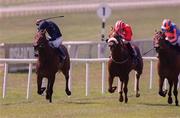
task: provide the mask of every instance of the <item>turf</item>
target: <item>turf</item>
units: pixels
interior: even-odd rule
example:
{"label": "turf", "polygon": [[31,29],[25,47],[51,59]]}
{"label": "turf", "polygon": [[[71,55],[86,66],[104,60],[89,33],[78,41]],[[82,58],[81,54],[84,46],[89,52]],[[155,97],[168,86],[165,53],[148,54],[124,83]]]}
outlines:
{"label": "turf", "polygon": [[[37,89],[36,84],[36,76],[33,72],[32,83],[31,96],[29,100],[25,100],[26,94],[27,74],[19,73],[11,73],[8,75],[7,88],[7,94],[5,99],[0,98],[0,116],[3,118],[47,118],[51,117],[56,118],[93,118],[91,117],[100,118],[110,118],[108,117],[116,118],[120,117],[127,118],[145,118],[143,117],[152,118],[179,118],[180,116],[179,107],[174,106],[174,102],[171,106],[167,102],[167,97],[163,98],[158,95],[158,82],[157,73],[155,73],[155,78],[153,81],[153,88],[149,90],[149,64],[145,62],[145,68],[142,76],[140,80],[140,90],[141,94],[140,98],[136,98],[133,88],[134,88],[134,75],[133,71],[130,75],[130,80],[128,86],[129,90],[128,95],[129,100],[127,104],[118,102],[119,95],[117,91],[113,94],[107,93],[108,84],[106,78],[106,90],[105,94],[101,95],[101,64],[95,63],[90,65],[90,92],[89,96],[85,96],[85,66],[82,64],[74,64],[73,67],[72,90],[72,95],[69,99],[66,95],[64,89],[65,81],[62,75],[58,73],[56,77],[55,86],[54,84],[53,104],[46,101],[44,96],[40,96],[36,94]],[[117,85],[117,78],[115,78],[114,85]],[[0,89],[0,93],[2,96],[2,89]],[[2,85],[2,80],[1,78],[0,82]],[[0,76],[2,77],[2,72]],[[180,92],[180,88],[178,91]],[[173,98],[174,101],[174,95]]]}

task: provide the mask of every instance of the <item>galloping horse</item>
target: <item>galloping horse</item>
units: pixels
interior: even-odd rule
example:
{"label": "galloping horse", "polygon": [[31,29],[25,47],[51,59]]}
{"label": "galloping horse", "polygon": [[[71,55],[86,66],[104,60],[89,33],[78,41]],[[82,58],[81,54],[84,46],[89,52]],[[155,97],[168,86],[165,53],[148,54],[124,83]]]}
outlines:
{"label": "galloping horse", "polygon": [[178,97],[177,99],[178,93],[177,88],[178,80],[178,76],[180,72],[180,52],[177,52],[171,44],[166,40],[165,39],[165,34],[163,32],[159,31],[157,33],[156,31],[154,38],[153,37],[154,45],[154,46],[158,54],[158,66],[157,64],[159,79],[159,95],[165,97],[167,93],[167,90],[163,90],[163,85],[165,77],[167,79],[169,84],[168,101],[169,104],[172,104],[173,102],[171,95],[171,91],[174,84],[174,88],[173,92],[175,97],[175,103],[177,107],[178,105]]}
{"label": "galloping horse", "polygon": [[47,78],[48,80],[47,88],[46,93],[46,99],[50,101],[48,102],[52,102],[53,87],[55,79],[55,76],[58,71],[62,71],[63,75],[65,76],[66,82],[66,87],[65,89],[66,93],[68,96],[71,95],[71,92],[68,87],[69,75],[70,64],[70,60],[68,52],[65,46],[63,44],[62,46],[65,52],[66,56],[66,58],[64,62],[62,63],[60,63],[60,60],[57,54],[56,49],[50,46],[48,41],[46,38],[45,33],[38,32],[35,36],[35,41],[33,45],[36,52],[37,50],[39,54],[37,63],[36,64],[37,83],[37,87],[38,89],[37,93],[41,95],[42,95],[44,91],[41,87],[42,85],[42,81],[43,77]]}
{"label": "galloping horse", "polygon": [[[115,33],[113,29],[112,29],[109,35],[108,44],[110,48],[111,53],[111,57],[109,61],[108,62],[108,66],[109,78],[108,76],[109,87],[108,91],[113,94],[117,87],[115,85],[114,87],[112,86],[114,78],[114,77],[118,76],[121,82],[121,85],[119,101],[122,102],[123,102],[123,91],[125,95],[125,103],[129,102],[128,101],[128,99],[127,95],[128,89],[127,87],[129,79],[129,75],[130,71],[134,69],[137,73],[136,74],[137,81],[136,92],[136,97],[138,97],[140,96],[139,89],[139,80],[141,73],[142,75],[143,66],[143,62],[142,57],[140,53],[139,49],[137,46],[133,45],[136,51],[137,55],[136,63],[134,63],[127,49],[127,47],[121,39],[117,40],[118,38],[122,38],[120,37],[118,37],[116,33]],[[124,89],[123,87],[124,85]]]}

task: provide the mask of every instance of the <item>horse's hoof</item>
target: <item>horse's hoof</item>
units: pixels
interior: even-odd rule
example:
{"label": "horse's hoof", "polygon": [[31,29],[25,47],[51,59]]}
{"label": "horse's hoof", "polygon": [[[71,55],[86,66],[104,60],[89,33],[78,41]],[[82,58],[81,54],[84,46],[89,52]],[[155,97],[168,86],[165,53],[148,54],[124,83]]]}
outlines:
{"label": "horse's hoof", "polygon": [[48,99],[49,101],[50,97],[47,93],[46,98],[47,101]]}
{"label": "horse's hoof", "polygon": [[42,94],[41,91],[37,91],[37,92],[40,96]]}
{"label": "horse's hoof", "polygon": [[173,103],[172,97],[168,97],[168,103],[171,104]]}
{"label": "horse's hoof", "polygon": [[67,90],[66,93],[69,97],[71,95],[71,91]]}
{"label": "horse's hoof", "polygon": [[46,89],[46,87],[42,87],[40,90],[39,89],[37,93],[40,95],[44,95],[43,94]]}
{"label": "horse's hoof", "polygon": [[140,94],[138,93],[137,92],[136,97],[140,97]]}
{"label": "horse's hoof", "polygon": [[160,96],[165,97],[167,93],[167,89],[166,91],[160,91],[159,94]]}
{"label": "horse's hoof", "polygon": [[112,89],[108,89],[109,94],[110,93],[113,93]]}
{"label": "horse's hoof", "polygon": [[178,101],[175,102],[177,107],[178,105],[179,107]]}
{"label": "horse's hoof", "polygon": [[125,103],[129,102],[128,101],[128,98],[125,98]]}
{"label": "horse's hoof", "polygon": [[123,102],[123,97],[122,95],[119,99],[119,102]]}
{"label": "horse's hoof", "polygon": [[49,99],[49,103],[52,103],[52,99]]}
{"label": "horse's hoof", "polygon": [[116,86],[114,87],[108,89],[108,90],[110,93],[114,93],[117,88]]}

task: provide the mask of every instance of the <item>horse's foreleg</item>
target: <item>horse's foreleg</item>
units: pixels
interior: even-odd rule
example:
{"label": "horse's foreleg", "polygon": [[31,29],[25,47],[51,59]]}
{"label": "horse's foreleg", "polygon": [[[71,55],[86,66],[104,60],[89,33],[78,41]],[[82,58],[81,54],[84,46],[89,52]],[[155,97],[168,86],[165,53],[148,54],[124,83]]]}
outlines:
{"label": "horse's foreleg", "polygon": [[139,88],[139,82],[140,74],[136,73],[136,78],[137,82],[136,87],[136,97],[140,97]]}
{"label": "horse's foreleg", "polygon": [[177,95],[178,97],[178,92],[177,88],[178,80],[174,82],[174,88],[173,92],[175,97],[175,102],[176,106],[179,106],[178,99]]}
{"label": "horse's foreleg", "polygon": [[46,99],[49,100],[50,98],[49,90],[50,86],[50,82],[48,77],[47,87],[46,92]]}
{"label": "horse's foreleg", "polygon": [[52,100],[53,88],[53,87],[55,79],[55,75],[49,78],[48,79],[48,83],[47,87],[48,85],[47,90],[46,99],[48,99],[51,104]]}
{"label": "horse's foreleg", "polygon": [[41,94],[45,91],[41,89],[42,84],[42,80],[44,78],[38,75],[37,76],[37,92],[39,95],[43,95]]}
{"label": "horse's foreleg", "polygon": [[172,93],[171,95],[172,87],[173,85],[172,80],[169,79],[168,83],[169,81],[169,88],[168,97],[169,95],[168,99],[168,103],[171,104],[173,103],[172,96],[171,98]]}
{"label": "horse's foreleg", "polygon": [[165,97],[167,93],[167,91],[163,91],[163,85],[165,77],[164,79],[164,77],[160,77],[159,80],[159,94],[160,96]]}
{"label": "horse's foreleg", "polygon": [[[121,85],[120,92],[119,91],[120,96],[119,101],[122,102],[123,102],[123,81],[121,81]],[[119,79],[120,79],[120,78],[119,77]]]}
{"label": "horse's foreleg", "polygon": [[109,75],[108,79],[109,83],[109,87],[108,91],[111,93],[114,93],[117,87],[116,86],[112,87],[114,77],[112,77]]}
{"label": "horse's foreleg", "polygon": [[128,101],[127,92],[128,94],[128,88],[127,88],[129,77],[128,76],[124,78],[124,87],[125,99],[125,103],[129,102]]}

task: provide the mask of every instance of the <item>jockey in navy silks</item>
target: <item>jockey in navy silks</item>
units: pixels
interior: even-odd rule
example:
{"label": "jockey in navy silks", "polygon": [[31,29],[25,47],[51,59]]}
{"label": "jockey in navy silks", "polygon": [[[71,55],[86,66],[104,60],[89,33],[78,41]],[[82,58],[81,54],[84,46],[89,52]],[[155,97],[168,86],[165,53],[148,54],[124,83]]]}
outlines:
{"label": "jockey in navy silks", "polygon": [[66,56],[64,52],[64,51],[61,46],[63,38],[62,40],[62,34],[57,24],[52,21],[42,20],[43,19],[38,19],[36,22],[38,32],[47,32],[48,34],[47,38],[48,38],[50,46],[56,48],[58,52],[58,55],[63,63],[64,59],[65,61]]}
{"label": "jockey in navy silks", "polygon": [[175,46],[179,46],[180,48],[180,31],[175,24],[176,23],[172,23],[172,21],[168,19],[164,19],[162,23],[161,29],[165,34],[166,38],[164,39],[168,40],[171,44]]}

